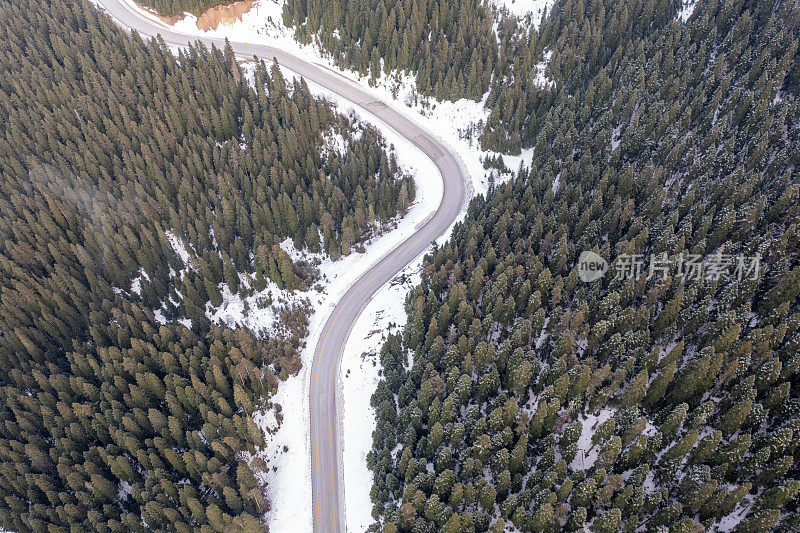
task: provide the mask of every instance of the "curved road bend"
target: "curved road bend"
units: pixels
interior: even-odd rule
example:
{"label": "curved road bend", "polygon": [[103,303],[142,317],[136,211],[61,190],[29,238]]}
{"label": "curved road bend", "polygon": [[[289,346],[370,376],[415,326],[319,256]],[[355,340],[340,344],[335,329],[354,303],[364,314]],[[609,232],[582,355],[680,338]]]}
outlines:
{"label": "curved road bend", "polygon": [[[337,389],[339,364],[346,341],[355,322],[370,300],[381,287],[418,256],[454,222],[465,200],[465,178],[454,155],[430,133],[334,71],[310,63],[278,48],[265,45],[231,41],[232,48],[239,56],[258,57],[268,61],[276,58],[281,65],[358,105],[390,126],[424,152],[438,167],[444,182],[443,198],[436,212],[423,226],[356,281],[337,304],[322,330],[315,352],[311,370],[310,409],[312,472],[313,528],[316,533],[345,531],[343,477],[338,437]],[[182,45],[200,40],[206,44],[224,48],[224,39],[193,36],[177,31],[134,10],[122,0],[98,0],[107,12],[121,25],[147,35],[161,34],[167,44]]]}

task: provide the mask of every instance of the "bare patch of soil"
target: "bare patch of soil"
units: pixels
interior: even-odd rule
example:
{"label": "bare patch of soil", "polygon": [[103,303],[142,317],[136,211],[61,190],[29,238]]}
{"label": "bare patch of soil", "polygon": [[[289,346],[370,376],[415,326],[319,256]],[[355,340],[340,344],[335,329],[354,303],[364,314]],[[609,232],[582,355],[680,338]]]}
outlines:
{"label": "bare patch of soil", "polygon": [[217,29],[220,24],[232,23],[238,20],[244,14],[251,10],[256,0],[243,0],[213,7],[204,12],[197,20],[197,25],[200,30],[205,31],[213,29]]}

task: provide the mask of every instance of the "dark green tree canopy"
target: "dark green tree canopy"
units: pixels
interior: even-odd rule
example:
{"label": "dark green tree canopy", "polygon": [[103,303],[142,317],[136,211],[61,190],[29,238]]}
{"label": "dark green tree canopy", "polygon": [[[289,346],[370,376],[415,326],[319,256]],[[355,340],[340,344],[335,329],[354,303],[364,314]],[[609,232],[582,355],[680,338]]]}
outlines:
{"label": "dark green tree canopy", "polygon": [[[260,520],[268,507],[262,473],[268,468],[257,454],[266,442],[252,415],[259,410],[279,409],[269,401],[280,381],[300,368],[299,348],[308,328],[308,309],[301,305],[279,307],[278,327],[261,335],[211,324],[206,310],[221,303],[220,286],[248,296],[272,282],[285,291],[307,288],[316,276],[313,266],[292,260],[279,244],[291,238],[296,246],[338,257],[381,229],[381,224],[404,211],[414,196],[413,181],[402,173],[375,130],[360,127],[311,94],[303,79],[286,83],[277,65],[256,64],[250,85],[231,51],[192,46],[175,57],[163,43],[130,37],[88,3],[57,0],[0,1],[0,285],[0,529],[23,531],[265,530]],[[347,149],[335,150],[329,146],[332,136],[341,136]],[[176,245],[186,248],[186,261],[175,252]]]}
{"label": "dark green tree canopy", "polygon": [[[450,240],[424,259],[421,282],[407,299],[408,322],[402,335],[391,337],[380,353],[384,376],[371,400],[378,420],[367,465],[373,470],[373,528],[388,531],[498,531],[512,524],[518,531],[701,531],[738,520],[737,531],[794,531],[800,524],[797,508],[800,340],[800,176],[796,146],[800,145],[800,111],[796,80],[800,36],[797,5],[786,2],[697,2],[692,18],[682,23],[672,2],[587,2],[557,1],[530,52],[552,52],[548,74],[555,85],[541,88],[522,75],[493,83],[489,102],[493,115],[483,141],[509,149],[534,146],[532,165],[471,204],[465,221],[456,225]],[[667,277],[647,270],[616,280],[616,264],[635,253],[647,264],[672,259]],[[592,284],[580,280],[578,257],[591,250],[612,263],[611,271]],[[703,276],[684,276],[678,262],[696,255],[707,258]],[[760,257],[759,275],[736,275],[740,258]],[[717,257],[727,258],[728,275],[717,275],[711,267]],[[517,73],[529,56],[521,52],[509,56]]]}

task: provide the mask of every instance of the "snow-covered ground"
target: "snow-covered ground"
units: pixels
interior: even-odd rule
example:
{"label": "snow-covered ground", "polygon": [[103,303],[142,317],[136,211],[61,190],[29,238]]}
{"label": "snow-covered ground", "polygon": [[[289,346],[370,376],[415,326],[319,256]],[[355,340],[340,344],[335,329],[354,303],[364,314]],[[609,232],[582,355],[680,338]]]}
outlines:
{"label": "snow-covered ground", "polygon": [[[310,331],[302,357],[303,366],[299,374],[282,383],[273,401],[291,410],[293,416],[286,416],[279,430],[270,440],[268,453],[272,457],[271,466],[277,466],[268,474],[269,494],[274,510],[268,517],[272,531],[295,531],[311,527],[311,499],[308,394],[311,363],[320,332],[335,304],[358,277],[409,236],[434,213],[441,200],[443,192],[441,176],[433,163],[421,151],[392,129],[348,101],[309,81],[311,92],[332,101],[340,113],[355,115],[358,119],[376,126],[392,148],[403,171],[415,177],[416,198],[407,215],[398,221],[395,229],[366,244],[366,253],[354,253],[336,262],[324,258],[319,267],[324,288],[323,294],[310,291],[302,295],[310,299],[315,312],[310,321]],[[344,465],[348,529],[362,529],[361,524],[371,524],[369,494],[372,474],[367,470],[364,458],[371,445],[371,433],[374,426],[374,415],[369,405],[369,398],[377,383],[377,366],[359,363],[361,352],[353,347],[377,349],[383,336],[369,336],[378,317],[381,329],[388,329],[388,323],[402,324],[405,316],[403,302],[411,280],[399,285],[386,285],[373,300],[355,326],[349,339],[341,367],[344,398]],[[282,245],[293,259],[312,258],[311,254],[297,252],[288,240]]]}
{"label": "snow-covered ground", "polygon": [[584,470],[592,467],[597,458],[600,446],[592,444],[592,438],[597,428],[601,424],[613,416],[616,410],[608,408],[603,408],[597,416],[591,413],[579,416],[579,420],[582,426],[581,430],[581,434],[578,440],[578,452],[569,466],[572,471]]}
{"label": "snow-covered ground", "polygon": [[539,26],[545,13],[549,12],[555,0],[492,0],[493,4],[499,7],[504,7],[508,9],[509,13],[519,18],[524,18],[529,15],[531,16],[531,22],[537,27]]}
{"label": "snow-covered ground", "polygon": [[356,322],[346,345],[340,367],[342,388],[343,404],[340,408],[343,413],[343,424],[346,428],[342,437],[347,531],[365,531],[374,521],[371,515],[372,504],[368,493],[373,481],[372,473],[366,466],[366,456],[372,445],[372,433],[376,425],[374,409],[370,405],[370,398],[378,383],[380,367],[378,353],[388,334],[397,332],[405,325],[407,318],[404,308],[404,303],[407,292],[420,281],[419,274],[422,258],[407,266],[398,277],[379,291]]}
{"label": "snow-covered ground", "polygon": [[[333,102],[339,111],[375,125],[396,151],[399,163],[415,178],[417,196],[415,204],[396,229],[367,245],[365,254],[354,254],[335,262],[325,259],[320,267],[326,289],[321,295],[311,291],[297,297],[308,297],[315,311],[310,321],[310,331],[302,357],[303,366],[299,374],[280,384],[278,393],[272,401],[283,406],[284,413],[290,412],[274,435],[268,435],[267,457],[270,468],[267,478],[269,496],[273,509],[268,516],[271,530],[277,532],[310,529],[312,524],[311,501],[308,394],[311,363],[319,333],[335,304],[357,277],[412,233],[438,206],[442,193],[442,181],[437,169],[420,151],[390,128],[357,106],[309,81],[312,92]],[[376,356],[361,356],[365,353],[376,353],[392,323],[395,331],[405,323],[404,301],[406,292],[419,280],[410,274],[419,270],[421,257],[400,275],[406,281],[387,285],[377,294],[356,324],[347,344],[341,365],[344,409],[343,462],[347,531],[363,531],[372,521],[369,494],[373,478],[364,458],[371,447],[375,418],[369,399],[377,384],[379,367]],[[473,193],[486,193],[491,178],[496,183],[508,178],[491,169],[485,169],[480,158],[497,153],[480,151],[477,138],[488,114],[481,103],[463,99],[456,102],[439,102],[421,97],[416,91],[413,75],[397,76],[384,75],[371,83],[353,71],[342,71],[344,75],[425,127],[453,149],[470,179]],[[310,61],[334,68],[333,62],[314,46],[302,46],[294,40],[292,30],[282,26],[281,5],[271,0],[263,0],[239,21],[205,33],[268,44],[277,44]],[[506,167],[514,171],[522,163],[529,165],[533,152],[527,151],[518,156],[503,156]],[[201,34],[192,15],[175,25],[186,33]],[[292,73],[284,70],[285,78],[291,79]]]}
{"label": "snow-covered ground", "polygon": [[681,8],[678,12],[678,18],[683,22],[687,22],[693,13],[698,0],[682,0]]}
{"label": "snow-covered ground", "polygon": [[[309,434],[309,405],[310,369],[318,337],[334,306],[356,279],[412,234],[436,211],[443,194],[443,184],[437,168],[420,150],[393,130],[359,108],[313,83],[308,83],[313,93],[330,100],[340,113],[351,116],[358,127],[360,122],[370,123],[379,129],[404,174],[414,176],[417,194],[406,216],[391,221],[382,234],[365,243],[365,253],[355,252],[336,261],[322,255],[297,250],[289,238],[280,244],[294,261],[319,262],[320,281],[307,291],[293,293],[283,290],[269,280],[265,289],[245,298],[231,292],[225,284],[219,284],[223,302],[215,308],[208,302],[206,312],[210,320],[231,327],[245,327],[256,333],[276,334],[281,329],[276,311],[280,307],[308,301],[313,309],[305,347],[301,354],[302,366],[300,373],[281,383],[277,393],[270,401],[281,406],[283,416],[280,425],[272,408],[256,414],[255,421],[264,432],[267,448],[259,455],[268,464],[268,470],[261,480],[266,482],[272,509],[268,516],[271,531],[288,532],[312,529]],[[348,523],[359,530],[366,521],[371,522],[369,495],[371,476],[363,459],[371,446],[371,433],[374,426],[374,414],[369,406],[369,398],[377,383],[377,366],[356,363],[355,345],[375,352],[384,337],[371,335],[365,330],[371,323],[385,332],[393,322],[395,329],[406,321],[403,306],[405,294],[419,279],[407,275],[421,264],[421,257],[395,279],[405,279],[401,284],[391,283],[383,288],[363,314],[350,337],[342,366],[345,401],[345,467]],[[175,233],[166,230],[166,237],[187,268],[191,268],[193,253]],[[331,131],[325,135],[326,150],[345,151],[347,142],[340,134]],[[162,309],[155,310],[158,321],[165,321]],[[132,283],[135,288],[146,273],[142,272]],[[240,274],[240,282],[248,284],[247,276]],[[251,65],[245,65],[245,72],[251,72]]]}

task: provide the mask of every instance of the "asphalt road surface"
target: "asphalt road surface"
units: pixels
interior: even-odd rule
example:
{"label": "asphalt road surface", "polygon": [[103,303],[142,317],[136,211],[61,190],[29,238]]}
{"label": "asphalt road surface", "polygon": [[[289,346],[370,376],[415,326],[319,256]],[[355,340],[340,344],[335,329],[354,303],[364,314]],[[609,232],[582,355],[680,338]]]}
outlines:
{"label": "asphalt road surface", "polygon": [[[310,399],[310,424],[312,467],[313,528],[315,532],[340,532],[345,530],[343,481],[337,400],[339,366],[343,350],[354,323],[375,293],[401,270],[418,256],[453,223],[466,199],[465,178],[455,156],[429,132],[331,69],[310,63],[278,48],[244,42],[230,41],[231,46],[238,55],[250,58],[254,56],[270,61],[274,58],[283,66],[349,100],[380,119],[414,144],[436,164],[444,182],[443,198],[436,212],[422,227],[355,282],[338,303],[324,326],[315,351],[311,372]],[[150,36],[160,34],[168,44],[182,45],[199,40],[208,45],[225,46],[224,40],[193,36],[177,31],[137,12],[122,0],[99,0],[103,7],[120,25]],[[421,179],[439,179],[432,175]]]}

